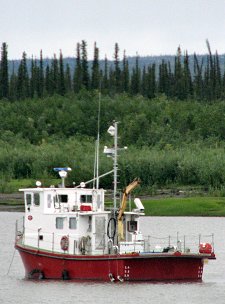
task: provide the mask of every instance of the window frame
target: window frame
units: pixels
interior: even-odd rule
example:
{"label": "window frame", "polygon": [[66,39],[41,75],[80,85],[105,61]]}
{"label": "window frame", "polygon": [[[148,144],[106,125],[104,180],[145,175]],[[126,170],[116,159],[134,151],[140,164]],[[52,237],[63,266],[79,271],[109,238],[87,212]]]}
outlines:
{"label": "window frame", "polygon": [[[65,217],[56,217],[55,224],[56,229],[63,230],[64,228],[64,221]],[[59,226],[60,221],[61,219],[61,223]],[[58,222],[59,220],[59,224]]]}
{"label": "window frame", "polygon": [[[35,207],[39,207],[40,205],[40,193],[38,192],[34,192],[33,195],[33,204]],[[38,200],[36,202],[36,200],[38,196]]]}
{"label": "window frame", "polygon": [[[76,217],[70,217],[69,220],[69,229],[74,230],[78,229],[77,228],[77,222],[78,222]],[[73,226],[72,228],[71,221],[74,220],[75,222],[75,229]]]}
{"label": "window frame", "polygon": [[[80,197],[80,203],[93,203],[93,195],[91,194],[81,194]],[[89,196],[90,200],[87,199]]]}

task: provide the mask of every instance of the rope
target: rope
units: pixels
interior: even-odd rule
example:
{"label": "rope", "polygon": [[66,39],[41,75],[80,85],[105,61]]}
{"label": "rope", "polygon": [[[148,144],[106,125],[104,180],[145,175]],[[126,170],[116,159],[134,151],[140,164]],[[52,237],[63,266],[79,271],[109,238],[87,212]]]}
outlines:
{"label": "rope", "polygon": [[15,248],[14,251],[12,259],[8,269],[7,276],[8,276],[13,262],[16,250]]}

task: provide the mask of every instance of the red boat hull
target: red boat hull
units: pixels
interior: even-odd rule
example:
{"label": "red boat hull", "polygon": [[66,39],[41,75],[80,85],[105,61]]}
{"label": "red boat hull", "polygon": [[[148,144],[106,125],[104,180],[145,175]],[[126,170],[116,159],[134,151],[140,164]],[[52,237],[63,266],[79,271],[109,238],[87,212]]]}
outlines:
{"label": "red boat hull", "polygon": [[204,258],[213,258],[213,256],[194,254],[188,255],[176,253],[150,254],[145,254],[141,255],[137,254],[115,255],[87,256],[81,256],[61,254],[57,254],[28,248],[16,245],[16,249],[18,249],[22,258],[26,273],[26,277],[33,277],[37,274],[43,278],[50,279],[66,279],[99,280],[106,281],[113,280],[138,281],[148,281],[185,280],[201,280],[203,271]]}

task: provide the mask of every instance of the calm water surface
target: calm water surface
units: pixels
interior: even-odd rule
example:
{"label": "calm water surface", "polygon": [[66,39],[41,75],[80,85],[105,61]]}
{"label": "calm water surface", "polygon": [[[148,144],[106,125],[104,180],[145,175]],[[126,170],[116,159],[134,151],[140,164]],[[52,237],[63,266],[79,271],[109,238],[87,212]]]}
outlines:
{"label": "calm water surface", "polygon": [[[0,304],[19,303],[28,304],[46,304],[98,303],[136,303],[140,304],[145,303],[177,303],[182,304],[184,303],[225,304],[225,220],[224,218],[176,217],[146,217],[141,219],[142,231],[144,235],[153,235],[164,236],[169,234],[174,235],[179,231],[179,235],[186,234],[215,234],[215,251],[217,256],[217,260],[211,261],[204,267],[203,282],[193,283],[116,283],[79,282],[65,281],[33,281],[24,279],[24,269],[17,250],[14,256],[14,241],[15,221],[23,215],[22,213],[6,212],[0,212]],[[7,275],[12,258],[13,258],[9,273]]]}

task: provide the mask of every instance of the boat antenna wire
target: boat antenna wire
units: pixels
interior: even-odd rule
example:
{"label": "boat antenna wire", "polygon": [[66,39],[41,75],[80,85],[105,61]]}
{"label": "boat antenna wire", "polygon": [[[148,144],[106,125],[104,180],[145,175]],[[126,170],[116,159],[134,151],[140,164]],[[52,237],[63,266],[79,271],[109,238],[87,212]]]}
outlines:
{"label": "boat antenna wire", "polygon": [[93,188],[99,189],[99,153],[100,135],[100,123],[101,105],[101,85],[100,83],[100,88],[98,96],[99,96],[98,101],[98,114],[97,131],[97,138],[95,146],[95,155],[94,172],[94,177]]}

